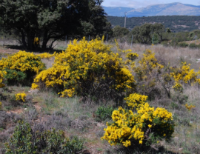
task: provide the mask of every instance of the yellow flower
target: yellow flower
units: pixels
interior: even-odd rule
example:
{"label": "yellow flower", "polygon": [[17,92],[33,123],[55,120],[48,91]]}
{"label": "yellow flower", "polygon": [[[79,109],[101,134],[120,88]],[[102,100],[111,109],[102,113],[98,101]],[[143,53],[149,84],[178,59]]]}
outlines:
{"label": "yellow flower", "polygon": [[54,54],[46,53],[40,53],[42,54],[37,54],[37,56],[39,56],[41,58],[50,58],[54,56]]}
{"label": "yellow flower", "polygon": [[39,44],[39,39],[40,38],[36,37],[34,39],[34,44],[37,45]]}
{"label": "yellow flower", "polygon": [[[152,129],[151,133],[153,133],[154,129],[153,129],[155,126],[161,129],[163,134],[163,139],[168,133],[168,136],[172,135],[173,131],[174,131],[173,126],[174,126],[173,122],[172,113],[168,112],[166,109],[162,108],[158,108],[154,109],[154,107],[151,107],[146,101],[147,97],[137,94],[131,94],[130,96],[125,99],[128,103],[127,104],[134,102],[134,110],[128,110],[121,107],[118,108],[118,110],[114,110],[112,114],[112,118],[113,122],[112,124],[106,124],[107,126],[108,127],[103,130],[105,131],[104,135],[102,139],[106,140],[112,145],[116,145],[114,144],[120,143],[124,146],[127,147],[131,145],[131,141],[136,141],[140,144],[143,144],[143,141],[147,139],[148,137],[149,136],[144,133],[147,132],[148,127]],[[159,119],[159,123],[154,124],[154,119]],[[149,123],[147,128],[145,127],[144,126],[147,121]]]}
{"label": "yellow flower", "polygon": [[0,111],[2,108],[2,102],[0,102]]}
{"label": "yellow flower", "polygon": [[[52,55],[46,53],[37,55],[39,57],[45,58],[47,57],[54,56],[55,58],[54,63],[52,67],[39,73],[34,80],[34,85],[33,83],[32,88],[40,88],[40,85],[44,85],[47,87],[51,87],[55,88],[59,87],[61,96],[66,96],[71,97],[75,94],[81,95],[83,92],[89,93],[87,87],[95,87],[95,85],[100,85],[104,83],[107,79],[112,80],[110,83],[109,88],[114,90],[116,92],[123,92],[132,91],[135,87],[135,82],[134,77],[129,69],[127,69],[120,55],[111,51],[111,46],[104,44],[102,40],[96,39],[89,41],[89,42],[84,38],[80,41],[75,40],[69,44],[65,51],[59,53],[55,53]],[[132,56],[136,56],[138,55],[132,52]],[[87,86],[85,83],[92,84]]]}
{"label": "yellow flower", "polygon": [[195,108],[195,106],[191,105],[185,104],[185,106],[188,110],[192,110],[190,109]]}
{"label": "yellow flower", "polygon": [[15,94],[16,101],[17,100],[25,102],[26,100],[26,95],[23,91],[23,93],[19,93]]}

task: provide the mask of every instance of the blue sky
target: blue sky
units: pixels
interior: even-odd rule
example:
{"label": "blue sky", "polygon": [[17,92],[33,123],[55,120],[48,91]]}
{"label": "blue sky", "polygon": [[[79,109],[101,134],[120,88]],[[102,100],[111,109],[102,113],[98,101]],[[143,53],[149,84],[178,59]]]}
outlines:
{"label": "blue sky", "polygon": [[149,6],[147,5],[162,4],[178,2],[185,4],[200,5],[200,0],[188,0],[190,1],[186,0],[168,0],[164,2],[162,1],[164,0],[103,0],[105,1],[101,4],[104,6],[117,7],[126,7],[139,8]]}

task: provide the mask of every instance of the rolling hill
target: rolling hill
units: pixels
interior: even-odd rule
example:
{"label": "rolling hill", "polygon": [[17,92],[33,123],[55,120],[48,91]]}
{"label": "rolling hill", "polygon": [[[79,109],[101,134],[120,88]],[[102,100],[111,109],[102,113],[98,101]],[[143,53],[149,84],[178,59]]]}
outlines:
{"label": "rolling hill", "polygon": [[174,3],[164,4],[153,5],[142,8],[140,8],[136,9],[127,7],[103,7],[108,16],[124,16],[124,13],[127,12],[127,16],[130,17],[136,17],[151,16],[155,16],[180,15],[196,16],[200,15],[200,6],[191,5],[187,4],[177,3],[178,2]]}

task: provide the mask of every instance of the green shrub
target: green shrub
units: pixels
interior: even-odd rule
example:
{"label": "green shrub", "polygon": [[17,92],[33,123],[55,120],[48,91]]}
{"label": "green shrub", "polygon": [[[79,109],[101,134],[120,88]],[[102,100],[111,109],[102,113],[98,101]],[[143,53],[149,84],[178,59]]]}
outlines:
{"label": "green shrub", "polygon": [[191,48],[199,48],[200,46],[195,44],[196,43],[192,43],[188,46]]}
{"label": "green shrub", "polygon": [[13,84],[17,82],[21,82],[19,83],[23,82],[26,77],[26,74],[20,71],[13,70],[7,69],[6,68],[7,75],[6,73],[5,77],[7,80],[7,84]]}
{"label": "green shrub", "polygon": [[95,115],[96,117],[94,118],[98,121],[103,121],[107,119],[111,119],[112,111],[113,113],[114,109],[113,107],[107,107],[102,106],[98,107],[98,108],[96,112],[95,111]]}
{"label": "green shrub", "polygon": [[64,154],[68,154],[66,153],[74,154],[82,150],[83,148],[83,140],[82,140],[77,137],[66,138],[63,131],[57,131],[54,129],[47,131],[46,130],[42,132],[36,130],[32,130],[30,124],[22,121],[20,121],[16,127],[14,133],[11,137],[7,143],[5,143],[6,150],[6,154],[36,154],[43,153]]}
{"label": "green shrub", "polygon": [[184,42],[180,42],[179,44],[178,42],[178,46],[183,47],[188,47],[188,44]]}
{"label": "green shrub", "polygon": [[166,47],[169,46],[169,41],[162,41],[161,44]]}

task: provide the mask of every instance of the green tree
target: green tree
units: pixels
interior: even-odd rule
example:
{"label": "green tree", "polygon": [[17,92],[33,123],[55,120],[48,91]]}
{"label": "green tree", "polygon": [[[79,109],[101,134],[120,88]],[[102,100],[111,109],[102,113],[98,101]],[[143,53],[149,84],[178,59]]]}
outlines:
{"label": "green tree", "polygon": [[102,0],[88,0],[89,4],[88,17],[86,20],[81,20],[81,24],[82,26],[80,30],[83,36],[91,35],[94,36],[101,36],[107,34],[112,35],[111,24],[107,21],[106,14],[104,11],[104,10],[101,5],[101,3],[104,1]]}
{"label": "green tree", "polygon": [[118,26],[115,26],[113,29],[113,36],[116,37],[121,37],[128,34],[129,32],[130,31],[126,28]]}
{"label": "green tree", "polygon": [[154,34],[157,34],[155,35],[159,37],[159,42],[162,41],[163,37],[162,39],[162,36],[165,31],[164,25],[159,23],[156,23],[152,25],[151,24],[151,28]]}
{"label": "green tree", "polygon": [[171,33],[171,32],[170,28],[167,28],[166,31],[167,33]]}
{"label": "green tree", "polygon": [[2,19],[2,24],[5,30],[5,31],[9,31],[14,30],[19,33],[20,39],[23,46],[31,50],[35,48],[34,42],[34,38],[37,37],[42,41],[41,48],[45,49],[49,40],[53,40],[52,41],[49,46],[52,47],[53,42],[58,39],[62,38],[67,35],[83,35],[84,33],[88,33],[99,34],[104,32],[104,28],[106,25],[107,19],[106,21],[105,13],[101,6],[102,1],[98,0],[51,0],[4,0],[0,0],[0,16]]}
{"label": "green tree", "polygon": [[138,43],[149,44],[151,43],[151,31],[152,33],[151,28],[151,24],[145,24],[141,26],[138,26],[134,27],[131,33],[137,41]]}
{"label": "green tree", "polygon": [[152,42],[153,37],[154,35],[158,37],[157,40],[159,43],[162,39],[162,35],[164,31],[164,26],[161,24],[151,24],[147,23],[145,24],[144,24],[140,26],[135,26],[131,32],[131,35],[133,35],[135,39],[138,43],[149,44],[153,43]]}

